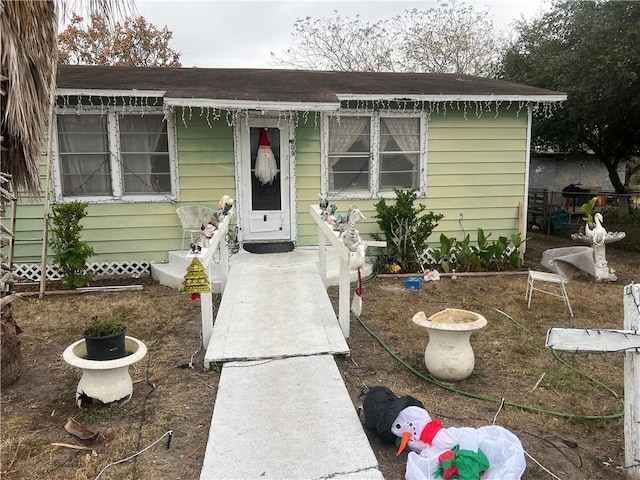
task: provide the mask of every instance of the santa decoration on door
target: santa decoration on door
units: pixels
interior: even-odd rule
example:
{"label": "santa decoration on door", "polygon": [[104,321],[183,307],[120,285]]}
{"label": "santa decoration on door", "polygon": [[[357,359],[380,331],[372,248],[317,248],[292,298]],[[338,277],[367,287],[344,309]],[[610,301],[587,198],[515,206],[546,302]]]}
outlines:
{"label": "santa decoration on door", "polygon": [[278,172],[276,161],[267,136],[267,130],[265,127],[261,133],[256,159],[255,168],[255,176],[263,185],[266,184],[272,183]]}

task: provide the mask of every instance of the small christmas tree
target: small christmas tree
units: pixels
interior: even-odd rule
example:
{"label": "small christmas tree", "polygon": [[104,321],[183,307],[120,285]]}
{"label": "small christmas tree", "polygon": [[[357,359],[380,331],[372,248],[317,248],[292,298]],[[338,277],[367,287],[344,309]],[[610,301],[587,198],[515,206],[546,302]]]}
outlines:
{"label": "small christmas tree", "polygon": [[199,293],[210,293],[211,291],[210,283],[204,267],[198,258],[194,257],[187,269],[186,273],[179,291],[185,293],[190,293],[193,300],[199,299]]}

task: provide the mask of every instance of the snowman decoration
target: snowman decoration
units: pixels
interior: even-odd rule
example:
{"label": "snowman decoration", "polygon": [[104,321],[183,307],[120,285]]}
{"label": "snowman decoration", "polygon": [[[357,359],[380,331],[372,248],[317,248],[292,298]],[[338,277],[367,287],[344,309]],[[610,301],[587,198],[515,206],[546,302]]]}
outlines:
{"label": "snowman decoration", "polygon": [[406,480],[456,479],[467,480],[483,478],[481,480],[515,480],[520,479],[526,467],[523,448],[519,439],[511,432],[500,426],[485,426],[478,428],[465,427],[461,428],[444,428],[440,421],[432,419],[426,409],[415,406],[409,406],[401,411],[395,419],[391,428],[392,433],[401,439],[398,451],[398,456],[407,446],[410,450],[405,476]]}

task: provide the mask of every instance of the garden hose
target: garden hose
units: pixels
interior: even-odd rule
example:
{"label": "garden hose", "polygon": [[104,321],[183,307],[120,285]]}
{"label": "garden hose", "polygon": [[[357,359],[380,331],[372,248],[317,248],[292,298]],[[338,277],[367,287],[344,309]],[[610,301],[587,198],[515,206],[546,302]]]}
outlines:
{"label": "garden hose", "polygon": [[[612,389],[569,364],[554,351],[553,352],[554,357],[564,365],[570,368],[591,381],[613,395],[621,404],[621,410],[617,413],[606,415],[586,415],[574,414],[550,410],[506,401],[502,398],[490,397],[462,390],[440,382],[427,376],[413,367],[404,360],[395,352],[374,332],[366,325],[359,315],[351,312],[366,332],[370,335],[397,361],[409,371],[421,379],[438,387],[460,395],[475,399],[486,401],[498,404],[502,404],[537,413],[541,413],[563,418],[589,420],[600,420],[604,419],[609,420],[622,418],[624,414],[624,403]],[[498,312],[506,316],[517,325],[529,333],[531,333],[511,317],[500,310],[494,309]]]}

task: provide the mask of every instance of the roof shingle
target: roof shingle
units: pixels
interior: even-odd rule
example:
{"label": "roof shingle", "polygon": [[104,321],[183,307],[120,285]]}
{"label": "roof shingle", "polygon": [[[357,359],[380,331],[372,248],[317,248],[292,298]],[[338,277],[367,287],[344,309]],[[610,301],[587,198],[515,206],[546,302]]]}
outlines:
{"label": "roof shingle", "polygon": [[165,97],[247,101],[337,103],[341,95],[350,98],[366,97],[371,100],[376,97],[419,98],[430,100],[445,96],[447,101],[455,97],[462,100],[488,96],[500,100],[530,98],[536,101],[557,101],[563,99],[564,93],[494,79],[457,74],[423,73],[359,72],[311,71],[275,69],[238,69],[94,66],[78,65],[59,65],[57,88],[71,90],[154,90],[165,91]]}

